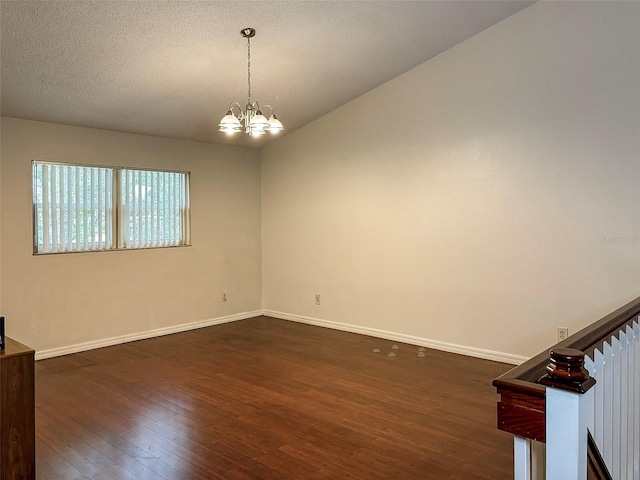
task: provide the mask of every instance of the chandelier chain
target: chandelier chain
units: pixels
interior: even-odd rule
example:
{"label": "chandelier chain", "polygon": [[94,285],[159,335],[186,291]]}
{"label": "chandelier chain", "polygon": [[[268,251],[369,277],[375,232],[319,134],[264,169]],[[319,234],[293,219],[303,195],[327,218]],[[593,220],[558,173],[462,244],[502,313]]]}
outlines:
{"label": "chandelier chain", "polygon": [[247,64],[247,68],[248,90],[248,97],[247,104],[251,103],[250,98],[251,100],[251,74],[250,70],[251,62],[250,39],[250,37],[247,37],[247,44],[248,42],[247,51],[247,59],[248,57]]}

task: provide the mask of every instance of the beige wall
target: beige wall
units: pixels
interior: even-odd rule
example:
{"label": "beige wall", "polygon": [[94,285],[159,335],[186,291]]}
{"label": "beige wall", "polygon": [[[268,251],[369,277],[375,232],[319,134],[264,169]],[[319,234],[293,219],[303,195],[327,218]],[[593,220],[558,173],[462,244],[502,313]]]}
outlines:
{"label": "beige wall", "polygon": [[[0,312],[8,318],[8,334],[40,351],[52,352],[171,329],[193,322],[238,318],[263,309],[282,316],[507,360],[532,355],[555,341],[556,326],[568,326],[572,332],[638,295],[640,280],[640,161],[640,43],[638,2],[540,2],[258,152],[243,149],[3,118],[0,133]],[[31,197],[30,164],[31,159],[191,170],[193,247],[33,257],[31,253]],[[219,302],[222,289],[229,293],[229,303]],[[322,305],[314,306],[314,293],[322,293]]]}
{"label": "beige wall", "polygon": [[[4,118],[1,125],[1,187],[2,203],[0,244],[1,248],[2,314],[7,316],[7,334],[39,351],[57,349],[191,323],[240,315],[261,309],[260,169],[258,153],[253,150]],[[31,159],[191,171],[192,247],[40,256],[32,256],[31,185]],[[226,290],[230,301],[221,304],[219,293]]]}
{"label": "beige wall", "polygon": [[[428,62],[374,90],[262,150],[263,308],[305,321],[333,322],[351,330],[395,333],[415,341],[430,340],[491,357],[491,351],[527,357],[555,342],[556,326],[566,326],[573,332],[640,294],[640,128],[640,2],[539,2]],[[313,305],[315,292],[322,293],[322,305]]]}

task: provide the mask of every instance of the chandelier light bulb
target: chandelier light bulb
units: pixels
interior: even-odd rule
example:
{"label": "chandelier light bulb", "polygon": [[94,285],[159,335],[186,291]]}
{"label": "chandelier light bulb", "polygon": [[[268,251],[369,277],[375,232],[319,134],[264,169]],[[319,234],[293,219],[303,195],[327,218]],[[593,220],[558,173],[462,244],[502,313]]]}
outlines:
{"label": "chandelier light bulb", "polygon": [[219,123],[219,127],[220,131],[227,131],[230,129],[237,129],[239,132],[242,125],[236,116],[229,110]]}
{"label": "chandelier light bulb", "polygon": [[277,115],[273,114],[269,117],[268,124],[269,122],[269,131],[273,134],[277,133],[283,130],[284,130],[284,128],[282,124],[276,116]]}
{"label": "chandelier light bulb", "polygon": [[220,131],[229,135],[236,133],[241,131],[241,128],[222,127],[219,128]]}
{"label": "chandelier light bulb", "polygon": [[269,128],[270,125],[268,120],[263,115],[259,109],[251,119],[249,124],[251,126],[249,127],[263,129]]}

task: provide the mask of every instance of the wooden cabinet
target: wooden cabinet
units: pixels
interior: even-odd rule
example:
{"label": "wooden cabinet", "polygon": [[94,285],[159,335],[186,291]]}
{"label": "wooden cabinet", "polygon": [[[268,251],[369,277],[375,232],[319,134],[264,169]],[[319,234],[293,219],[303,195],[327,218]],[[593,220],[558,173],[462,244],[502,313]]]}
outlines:
{"label": "wooden cabinet", "polygon": [[35,399],[34,350],[27,347],[7,337],[5,350],[0,350],[0,480],[35,480]]}

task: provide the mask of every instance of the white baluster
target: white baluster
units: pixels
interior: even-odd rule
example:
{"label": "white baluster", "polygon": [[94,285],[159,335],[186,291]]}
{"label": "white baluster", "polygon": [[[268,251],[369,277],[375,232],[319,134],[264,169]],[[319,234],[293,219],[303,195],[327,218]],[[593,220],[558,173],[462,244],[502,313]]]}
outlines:
{"label": "white baluster", "polygon": [[640,479],[640,317],[633,323],[634,345],[634,358],[635,356],[633,381],[634,387],[634,416],[632,420],[633,428],[633,442],[632,446],[633,458],[633,479]]}
{"label": "white baluster", "polygon": [[523,437],[514,436],[514,480],[532,480],[531,475],[531,440]]}

